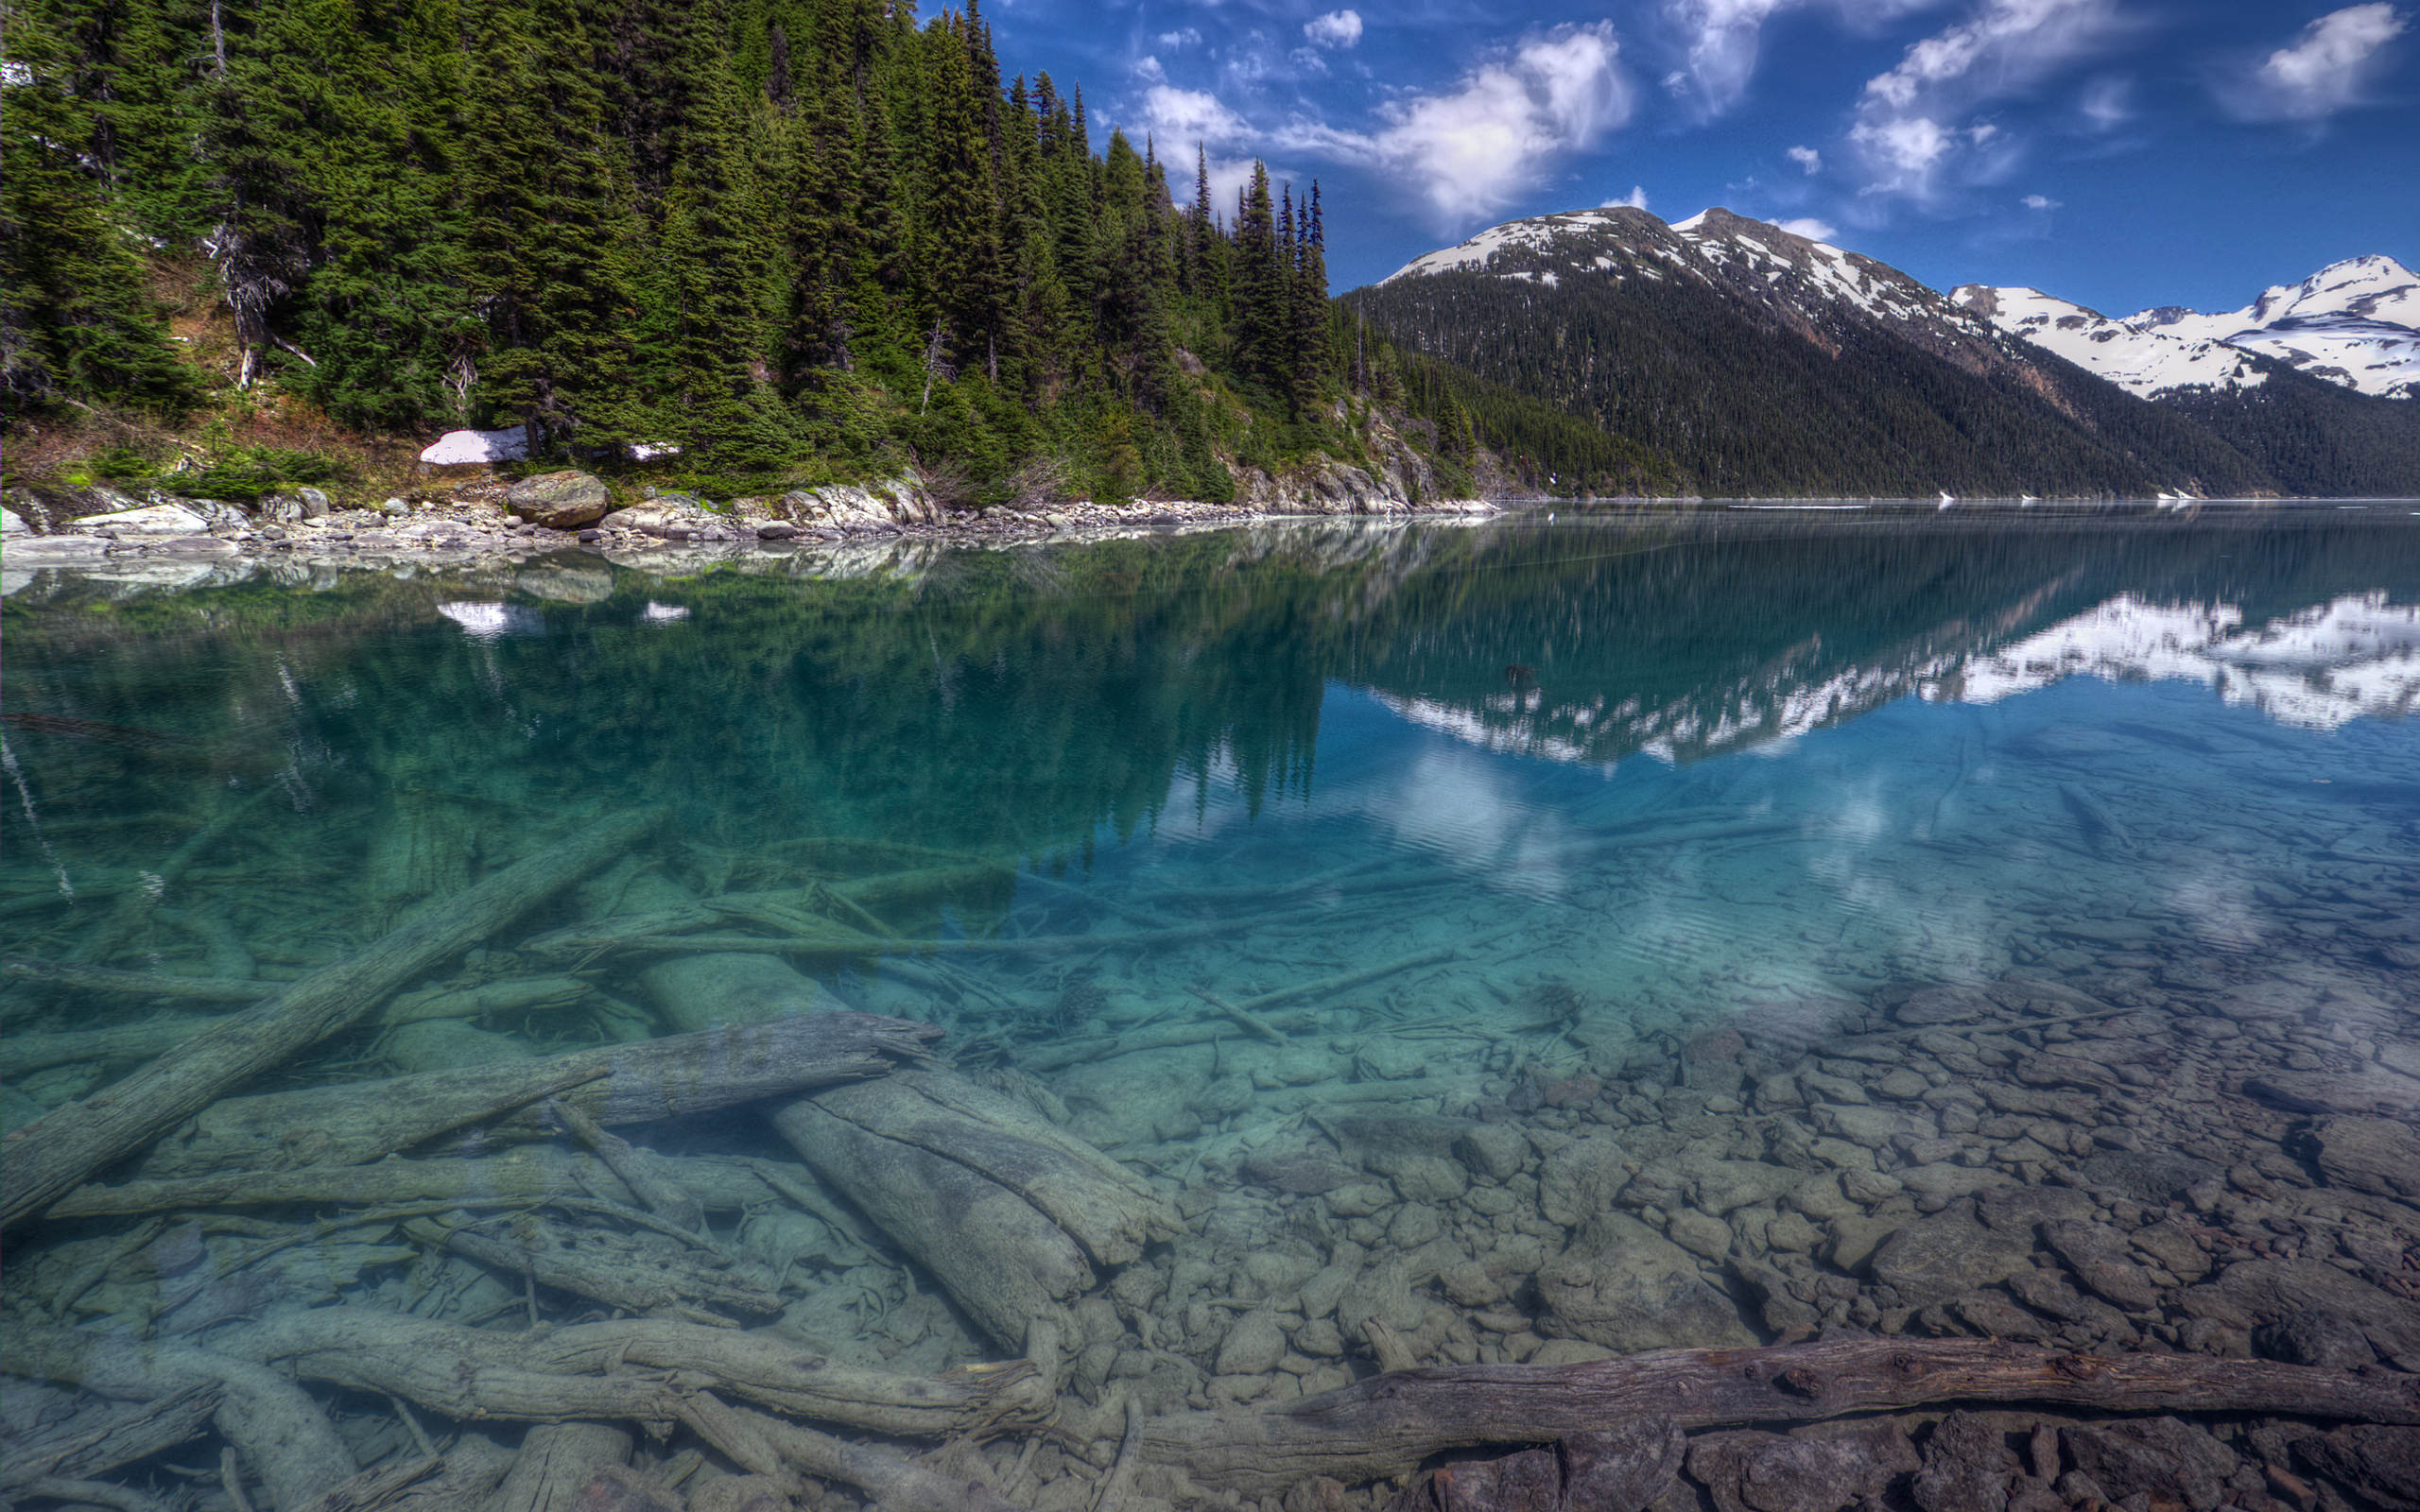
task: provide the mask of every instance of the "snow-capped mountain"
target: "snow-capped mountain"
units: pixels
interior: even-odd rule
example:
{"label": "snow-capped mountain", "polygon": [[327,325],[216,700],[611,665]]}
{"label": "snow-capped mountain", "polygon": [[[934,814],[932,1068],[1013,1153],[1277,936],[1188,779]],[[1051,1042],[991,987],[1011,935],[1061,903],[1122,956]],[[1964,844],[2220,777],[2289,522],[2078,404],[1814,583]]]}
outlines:
{"label": "snow-capped mountain", "polygon": [[2143,311],[2122,322],[2132,329],[2181,337],[2213,339],[2282,359],[2305,372],[2369,394],[2406,399],[2420,398],[2420,277],[2392,257],[2373,255],[2334,263],[2295,285],[2273,285],[2242,310],[2208,316],[2170,306]]}
{"label": "snow-capped mountain", "polygon": [[[1341,299],[1402,346],[1544,400],[1608,434],[1610,465],[1576,485],[1603,492],[1664,491],[1672,478],[1705,495],[2115,496],[2394,495],[2420,492],[2420,280],[2390,257],[2352,259],[2224,317],[2165,309],[2117,319],[2032,288],[1963,287],[1947,296],[1873,258],[1717,208],[1671,224],[1641,210],[1614,206],[1514,220],[1414,260],[1377,284]],[[1622,467],[1667,485],[1625,481]]]}
{"label": "snow-capped mountain", "polygon": [[2218,338],[2143,329],[2031,288],[1962,285],[1950,294],[1956,304],[2146,399],[2195,385],[2225,392],[2258,387],[2268,375],[2242,349]]}
{"label": "snow-capped mountain", "polygon": [[2274,285],[2242,310],[2212,315],[2167,305],[2116,319],[2033,289],[1963,285],[1951,296],[1960,305],[2146,398],[2197,387],[2221,392],[2258,387],[2263,374],[2242,353],[2278,358],[2305,374],[2367,394],[2396,399],[2420,398],[2420,278],[2391,257],[2368,256],[2337,262],[2296,285]]}
{"label": "snow-capped mountain", "polygon": [[1991,323],[1957,307],[1933,289],[1875,259],[1716,208],[1670,224],[1643,211],[1618,206],[1533,217],[1491,228],[1452,248],[1425,254],[1379,283],[1381,287],[1426,275],[1468,271],[1555,288],[1570,278],[1693,284],[1749,306],[1823,346],[1832,347],[1824,331],[1842,319],[1879,327],[1973,371],[2024,360]]}

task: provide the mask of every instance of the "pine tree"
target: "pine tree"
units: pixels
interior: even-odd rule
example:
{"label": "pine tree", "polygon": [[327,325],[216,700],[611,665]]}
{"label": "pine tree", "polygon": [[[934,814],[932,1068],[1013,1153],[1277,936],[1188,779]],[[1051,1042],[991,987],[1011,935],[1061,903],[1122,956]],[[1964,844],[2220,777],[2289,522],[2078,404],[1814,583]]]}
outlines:
{"label": "pine tree", "polygon": [[1236,366],[1242,370],[1272,382],[1282,380],[1287,357],[1289,284],[1285,270],[1265,163],[1255,162],[1250,185],[1242,191],[1235,235],[1233,284]]}
{"label": "pine tree", "polygon": [[976,24],[962,17],[943,16],[927,31],[927,93],[931,112],[925,191],[925,214],[920,255],[924,286],[931,291],[946,345],[959,368],[981,370],[995,384],[1006,315],[997,193],[990,136],[985,127],[986,106],[976,60],[989,45],[975,43]]}
{"label": "pine tree", "polygon": [[57,401],[95,401],[178,411],[197,399],[190,374],[165,341],[165,328],[144,289],[144,270],[128,232],[113,221],[101,185],[87,174],[73,146],[90,139],[91,124],[66,88],[69,52],[46,27],[22,15],[8,27],[8,64],[24,77],[9,85],[0,130],[8,169],[0,178],[0,387],[11,417],[38,410]]}
{"label": "pine tree", "polygon": [[1317,404],[1330,360],[1328,335],[1330,320],[1324,252],[1324,232],[1319,187],[1315,180],[1299,221],[1291,281],[1293,296],[1290,313],[1292,400],[1297,414],[1306,413]]}
{"label": "pine tree", "polygon": [[526,427],[533,455],[558,455],[575,442],[585,456],[635,438],[631,402],[631,331],[637,313],[628,252],[638,232],[605,130],[606,98],[576,52],[564,67],[564,41],[592,35],[586,0],[529,0],[488,10],[460,182],[465,222],[462,273],[466,293],[484,328],[475,357],[475,400],[496,418]]}

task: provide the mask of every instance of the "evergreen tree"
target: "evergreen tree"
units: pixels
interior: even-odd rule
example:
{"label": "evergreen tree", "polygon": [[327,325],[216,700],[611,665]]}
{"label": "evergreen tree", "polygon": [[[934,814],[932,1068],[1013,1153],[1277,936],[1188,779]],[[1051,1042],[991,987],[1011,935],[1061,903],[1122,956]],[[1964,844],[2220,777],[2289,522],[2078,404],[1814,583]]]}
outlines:
{"label": "evergreen tree", "polygon": [[1268,380],[1281,380],[1286,367],[1291,280],[1287,276],[1265,164],[1255,162],[1249,186],[1242,191],[1235,235],[1233,285],[1236,366],[1241,370]]}
{"label": "evergreen tree", "polygon": [[629,335],[636,302],[628,250],[638,232],[605,129],[607,100],[578,55],[564,67],[563,39],[592,36],[589,0],[531,0],[489,9],[462,168],[465,291],[484,328],[474,356],[477,401],[496,417],[526,427],[533,455],[556,455],[576,439],[585,454],[632,439]]}
{"label": "evergreen tree", "polygon": [[0,389],[13,417],[58,400],[97,401],[178,411],[197,398],[188,373],[166,344],[164,323],[144,290],[144,268],[128,232],[112,220],[103,187],[86,172],[74,145],[90,140],[91,123],[67,90],[69,53],[53,33],[30,17],[19,16],[8,28],[8,67],[23,77],[9,85],[0,135],[8,169],[0,178]]}

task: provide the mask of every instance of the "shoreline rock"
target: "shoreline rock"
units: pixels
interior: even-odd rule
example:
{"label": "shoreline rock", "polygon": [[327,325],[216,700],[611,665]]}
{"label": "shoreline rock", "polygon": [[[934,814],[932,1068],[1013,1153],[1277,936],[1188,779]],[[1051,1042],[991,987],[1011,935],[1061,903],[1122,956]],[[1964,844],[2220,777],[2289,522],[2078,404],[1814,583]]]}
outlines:
{"label": "shoreline rock", "polygon": [[[60,514],[26,490],[9,490],[5,593],[15,593],[44,567],[94,571],[162,586],[198,585],[214,570],[267,563],[279,567],[507,564],[566,550],[589,551],[621,566],[686,572],[718,557],[772,558],[883,543],[968,544],[1001,548],[1247,524],[1298,516],[1273,508],[1137,499],[1122,506],[1079,501],[1036,508],[944,509],[907,478],[738,500],[723,509],[686,494],[664,493],[615,510],[600,479],[562,471],[510,486],[490,479],[453,485],[441,501],[388,500],[377,507],[333,508],[323,491],[302,488],[268,495],[249,509],[228,502],[100,489],[80,490],[75,503],[111,506],[90,513]],[[1390,509],[1390,518],[1493,517],[1504,508],[1483,500],[1457,500],[1410,510]],[[1313,517],[1360,512],[1347,507],[1305,512]]]}

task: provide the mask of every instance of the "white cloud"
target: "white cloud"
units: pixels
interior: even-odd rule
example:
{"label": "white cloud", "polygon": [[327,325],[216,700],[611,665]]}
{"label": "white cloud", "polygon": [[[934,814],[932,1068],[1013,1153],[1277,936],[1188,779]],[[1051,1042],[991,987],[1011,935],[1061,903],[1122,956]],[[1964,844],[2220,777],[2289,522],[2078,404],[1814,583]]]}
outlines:
{"label": "white cloud", "polygon": [[2252,119],[2317,121],[2362,102],[2364,89],[2386,60],[2381,49],[2407,30],[2407,19],[2391,4],[2381,1],[2340,9],[2308,24],[2292,45],[2274,50],[2245,77],[2235,78],[2224,92],[2238,113]]}
{"label": "white cloud", "polygon": [[2063,207],[2063,203],[2037,193],[2025,196],[2020,202],[2028,209],[2038,213],[2052,211]]}
{"label": "white cloud", "polygon": [[[1664,87],[1677,95],[1692,97],[1707,115],[1721,113],[1743,98],[1759,61],[1761,32],[1766,23],[1782,12],[1807,8],[1812,0],[1664,0],[1662,21],[1666,29],[1674,36],[1683,65],[1664,77]],[[1908,12],[1938,4],[1941,0],[1827,0],[1844,23],[1857,29],[1866,29]]]}
{"label": "white cloud", "polygon": [[1866,84],[1868,100],[1904,110],[1946,94],[1979,98],[2023,88],[2062,64],[2097,47],[2118,25],[2112,0],[1989,0],[1974,18],[1910,45],[1898,65]]}
{"label": "white cloud", "polygon": [[2097,130],[2111,130],[2133,118],[2134,109],[2131,99],[2132,80],[2124,77],[2105,77],[2092,80],[2085,88],[2079,101],[2079,107],[2086,122]]}
{"label": "white cloud", "polygon": [[1806,175],[1810,176],[1820,173],[1823,165],[1820,152],[1812,148],[1801,146],[1789,148],[1786,154],[1789,160],[1801,166]]}
{"label": "white cloud", "polygon": [[1694,94],[1702,107],[1711,114],[1728,109],[1744,95],[1758,60],[1761,29],[1765,22],[1779,11],[1794,7],[1800,0],[1673,0],[1667,8],[1668,19],[1685,33],[1685,66],[1666,77],[1666,87],[1677,94]]}
{"label": "white cloud", "polygon": [[2067,64],[2099,51],[2124,26],[2114,0],[1985,0],[1971,17],[1910,45],[1897,65],[1867,81],[1850,137],[1862,150],[1871,175],[1865,193],[1931,198],[1962,151],[1974,156],[1962,172],[1970,181],[2006,171],[2020,150],[1991,123],[1964,127],[1948,123],[1986,101],[2024,92]]}
{"label": "white cloud", "polygon": [[1648,197],[1643,187],[1635,184],[1628,196],[1607,199],[1601,202],[1600,208],[1627,207],[1645,211],[1649,204]]}
{"label": "white cloud", "polygon": [[1954,148],[1952,134],[1927,116],[1910,116],[1860,122],[1851,130],[1851,140],[1866,149],[1869,155],[1899,178],[1894,183],[1921,180]]}
{"label": "white cloud", "polygon": [[1838,234],[1837,229],[1824,221],[1812,217],[1800,217],[1774,222],[1779,230],[1818,242],[1831,242]]}
{"label": "white cloud", "polygon": [[1355,9],[1345,9],[1318,16],[1302,27],[1305,36],[1315,47],[1350,49],[1358,43],[1363,32],[1363,20]]}
{"label": "white cloud", "polygon": [[1341,130],[1313,119],[1298,119],[1270,135],[1279,149],[1311,152],[1388,171],[1410,182],[1443,224],[1462,223],[1499,211],[1535,184],[1551,163],[1566,152],[1590,146],[1602,132],[1628,121],[1631,94],[1616,65],[1619,45],[1609,22],[1565,26],[1523,40],[1508,55],[1487,60],[1444,94],[1408,95],[1382,107],[1386,124],[1374,133]]}
{"label": "white cloud", "polygon": [[1140,112],[1141,123],[1154,139],[1167,142],[1213,146],[1241,143],[1253,135],[1249,124],[1210,93],[1182,89],[1163,82],[1154,84],[1145,92]]}
{"label": "white cloud", "polygon": [[1201,33],[1196,28],[1188,26],[1178,30],[1158,34],[1155,41],[1160,47],[1172,51],[1177,51],[1201,45],[1202,39]]}

